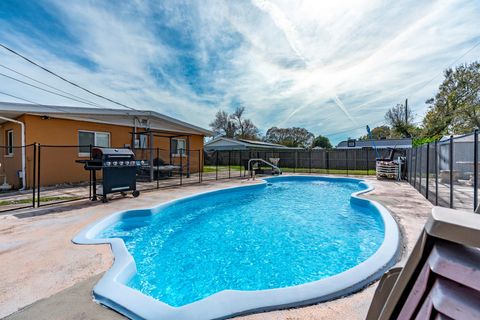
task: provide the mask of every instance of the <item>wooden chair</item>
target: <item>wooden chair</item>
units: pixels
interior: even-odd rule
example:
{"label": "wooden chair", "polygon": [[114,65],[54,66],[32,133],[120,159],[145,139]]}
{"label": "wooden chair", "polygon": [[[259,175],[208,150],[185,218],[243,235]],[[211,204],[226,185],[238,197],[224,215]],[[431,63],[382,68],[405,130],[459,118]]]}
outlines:
{"label": "wooden chair", "polygon": [[367,320],[406,319],[480,319],[480,215],[473,213],[443,208],[435,207],[423,231],[406,263],[403,268],[393,268],[383,275],[377,288],[367,315]]}

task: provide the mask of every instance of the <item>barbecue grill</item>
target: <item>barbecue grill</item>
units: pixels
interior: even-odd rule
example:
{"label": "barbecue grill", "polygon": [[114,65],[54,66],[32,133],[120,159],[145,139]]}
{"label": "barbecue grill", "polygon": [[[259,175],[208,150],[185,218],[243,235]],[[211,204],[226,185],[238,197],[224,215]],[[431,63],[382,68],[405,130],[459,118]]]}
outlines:
{"label": "barbecue grill", "polygon": [[93,200],[96,200],[96,171],[102,171],[102,201],[107,202],[107,194],[118,192],[121,192],[125,196],[127,191],[133,191],[132,194],[135,198],[139,196],[139,191],[136,190],[136,163],[134,154],[131,150],[127,149],[101,148],[95,147],[91,149],[91,159],[83,161],[85,169],[92,171],[93,183]]}

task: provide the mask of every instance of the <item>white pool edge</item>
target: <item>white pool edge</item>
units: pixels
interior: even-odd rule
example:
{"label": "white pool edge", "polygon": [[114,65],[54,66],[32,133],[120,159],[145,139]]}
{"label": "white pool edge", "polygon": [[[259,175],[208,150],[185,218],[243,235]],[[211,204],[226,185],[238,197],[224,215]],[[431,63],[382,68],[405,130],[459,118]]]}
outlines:
{"label": "white pool edge", "polygon": [[[307,305],[329,300],[347,295],[362,289],[377,279],[390,267],[395,263],[399,251],[400,237],[396,222],[387,209],[375,201],[359,197],[359,195],[372,191],[374,187],[364,180],[355,178],[295,175],[265,178],[261,183],[230,187],[216,190],[198,193],[162,203],[151,208],[127,210],[114,213],[84,228],[72,241],[77,244],[110,244],[115,258],[112,266],[95,286],[93,292],[96,301],[113,309],[132,319],[173,319],[177,320],[188,319],[221,319],[243,314]],[[216,293],[201,300],[179,307],[173,307],[129,287],[124,284],[136,273],[135,261],[128,251],[123,240],[118,238],[108,239],[95,239],[98,233],[113,223],[117,222],[130,211],[151,211],[155,214],[165,207],[186,199],[214,193],[219,193],[239,188],[257,188],[262,186],[272,179],[292,178],[290,177],[301,177],[320,178],[328,180],[344,180],[357,181],[366,185],[367,189],[351,194],[351,201],[359,205],[373,205],[378,211],[383,219],[385,230],[385,237],[383,242],[375,253],[362,263],[339,274],[320,280],[291,287],[253,291],[227,290]]]}

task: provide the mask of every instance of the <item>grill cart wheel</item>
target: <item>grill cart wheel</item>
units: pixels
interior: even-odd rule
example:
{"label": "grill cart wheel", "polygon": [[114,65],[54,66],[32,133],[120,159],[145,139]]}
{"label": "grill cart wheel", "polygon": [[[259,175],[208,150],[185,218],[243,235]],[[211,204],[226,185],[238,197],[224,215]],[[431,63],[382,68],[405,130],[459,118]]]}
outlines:
{"label": "grill cart wheel", "polygon": [[139,196],[140,194],[140,192],[136,190],[132,192],[133,197],[135,197],[135,198]]}
{"label": "grill cart wheel", "polygon": [[102,196],[101,200],[102,202],[103,203],[107,203],[108,201],[107,197],[106,196]]}
{"label": "grill cart wheel", "polygon": [[122,197],[126,197],[127,193],[125,192],[121,192]]}

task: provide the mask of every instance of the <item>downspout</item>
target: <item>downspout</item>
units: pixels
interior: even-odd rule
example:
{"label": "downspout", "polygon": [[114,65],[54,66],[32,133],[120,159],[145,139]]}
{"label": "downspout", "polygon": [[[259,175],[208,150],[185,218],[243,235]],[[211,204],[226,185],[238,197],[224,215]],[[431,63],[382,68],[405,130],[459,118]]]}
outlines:
{"label": "downspout", "polygon": [[19,124],[21,127],[21,136],[22,156],[22,188],[19,190],[21,191],[26,189],[26,164],[25,135],[25,125],[23,122],[13,119],[0,116],[0,119],[3,120]]}

